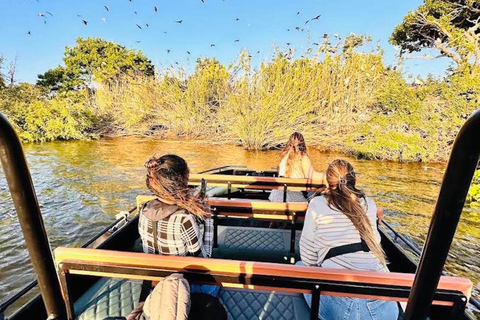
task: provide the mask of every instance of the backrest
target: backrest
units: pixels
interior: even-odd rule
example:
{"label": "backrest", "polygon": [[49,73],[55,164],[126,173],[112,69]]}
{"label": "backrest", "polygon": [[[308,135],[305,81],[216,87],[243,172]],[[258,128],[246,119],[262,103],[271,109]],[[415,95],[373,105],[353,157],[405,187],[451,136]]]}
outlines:
{"label": "backrest", "polygon": [[[407,300],[414,278],[414,274],[361,271],[301,266],[283,264],[188,257],[165,256],[149,254],[78,248],[65,248],[59,247],[54,252],[63,294],[72,315],[73,313],[72,303],[69,299],[68,291],[68,275],[73,274],[134,279],[143,279],[157,281],[175,272],[181,272],[190,282],[213,283],[218,283],[225,287],[239,287],[247,289],[272,289],[280,291],[307,293],[312,293],[314,298],[319,298],[320,294],[366,298],[373,299],[403,301]],[[466,278],[441,276],[434,298],[434,304],[447,305],[453,305],[462,299],[469,299],[472,288],[472,282]]]}
{"label": "backrest", "polygon": [[262,190],[271,190],[278,189],[283,190],[287,189],[290,191],[315,191],[324,188],[325,186],[322,181],[306,179],[298,179],[274,177],[254,176],[232,175],[208,174],[190,174],[189,179],[189,185],[193,186],[197,186],[201,184],[202,179],[206,180],[208,186],[221,186],[225,187]]}

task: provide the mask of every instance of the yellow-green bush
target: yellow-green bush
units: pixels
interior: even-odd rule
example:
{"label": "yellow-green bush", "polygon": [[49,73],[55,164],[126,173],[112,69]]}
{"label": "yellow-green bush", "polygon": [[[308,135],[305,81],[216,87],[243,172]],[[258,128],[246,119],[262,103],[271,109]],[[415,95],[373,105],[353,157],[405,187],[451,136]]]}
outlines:
{"label": "yellow-green bush", "polygon": [[86,137],[85,133],[87,128],[91,126],[91,119],[84,104],[85,97],[80,96],[77,93],[68,95],[58,96],[50,100],[43,97],[43,92],[36,86],[25,84],[6,88],[0,91],[0,110],[4,112],[19,133],[22,140],[31,142],[40,141],[65,140],[72,139],[82,139]]}

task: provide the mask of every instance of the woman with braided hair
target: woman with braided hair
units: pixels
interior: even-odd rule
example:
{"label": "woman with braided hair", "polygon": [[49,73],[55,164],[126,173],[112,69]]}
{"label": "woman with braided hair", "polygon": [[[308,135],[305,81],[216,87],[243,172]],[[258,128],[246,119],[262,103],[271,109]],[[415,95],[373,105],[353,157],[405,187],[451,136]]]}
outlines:
{"label": "woman with braided hair", "polygon": [[[356,187],[356,175],[351,164],[345,160],[337,159],[330,164],[326,172],[328,187],[322,195],[315,197],[310,201],[305,218],[300,243],[300,264],[330,268],[357,270],[367,270],[381,272],[389,272],[384,252],[380,243],[380,235],[377,229],[377,219],[381,218],[382,210],[376,206],[374,202]],[[345,297],[338,297],[322,295],[320,303],[319,318],[324,319],[397,319],[398,313],[397,303],[392,301],[375,300]],[[308,304],[311,305],[311,295],[305,295]]]}
{"label": "woman with braided hair", "polygon": [[[281,177],[292,178],[309,179],[311,180],[316,179],[325,182],[325,174],[315,171],[307,154],[307,147],[303,135],[298,132],[294,132],[290,137],[281,154],[281,160],[278,169],[278,175]],[[307,200],[305,196],[301,192],[295,191],[287,191],[286,202],[306,202]],[[284,192],[281,190],[272,190],[269,199],[272,202],[284,202]]]}

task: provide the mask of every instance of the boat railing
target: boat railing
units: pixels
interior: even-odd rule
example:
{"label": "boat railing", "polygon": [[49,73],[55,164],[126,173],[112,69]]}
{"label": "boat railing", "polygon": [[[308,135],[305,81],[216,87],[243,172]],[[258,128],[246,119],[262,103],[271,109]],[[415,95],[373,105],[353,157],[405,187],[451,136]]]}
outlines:
{"label": "boat railing", "polygon": [[[406,301],[414,278],[414,274],[396,273],[386,273],[370,271],[344,270],[283,264],[191,257],[168,256],[94,249],[70,248],[57,248],[54,253],[63,295],[66,301],[68,318],[73,319],[75,315],[70,293],[69,279],[71,275],[79,275],[144,280],[160,281],[171,273],[180,272],[191,282],[218,284],[226,288],[231,287],[248,289],[284,291],[312,294],[311,319],[318,319],[320,294],[395,301]],[[434,293],[433,305],[451,306],[452,313],[446,319],[456,319],[463,314],[463,301],[471,296],[472,282],[466,278],[442,276]]]}

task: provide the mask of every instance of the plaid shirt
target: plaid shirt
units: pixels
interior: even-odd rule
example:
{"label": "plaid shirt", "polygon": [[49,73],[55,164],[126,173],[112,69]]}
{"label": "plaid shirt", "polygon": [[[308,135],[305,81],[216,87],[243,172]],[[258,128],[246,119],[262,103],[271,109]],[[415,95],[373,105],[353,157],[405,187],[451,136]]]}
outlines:
{"label": "plaid shirt", "polygon": [[139,215],[139,233],[142,240],[144,253],[156,253],[165,255],[190,256],[196,256],[211,257],[213,241],[213,219],[202,219],[179,208],[177,211],[160,220],[156,221],[150,219],[143,214],[146,203],[142,208]]}

